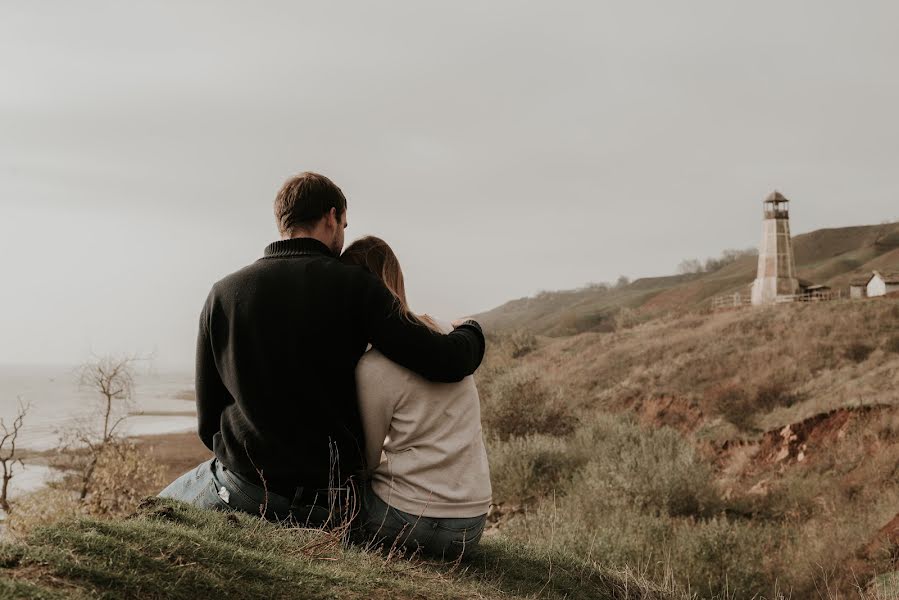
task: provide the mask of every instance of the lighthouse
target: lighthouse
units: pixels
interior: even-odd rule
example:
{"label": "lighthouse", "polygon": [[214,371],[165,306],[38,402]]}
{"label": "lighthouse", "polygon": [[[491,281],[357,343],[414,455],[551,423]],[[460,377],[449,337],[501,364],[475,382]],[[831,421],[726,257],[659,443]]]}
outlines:
{"label": "lighthouse", "polygon": [[759,254],[757,277],[752,286],[751,300],[753,305],[774,304],[782,297],[792,297],[800,292],[800,285],[796,273],[789,222],[789,200],[777,191],[775,191],[764,200],[764,212],[763,231]]}

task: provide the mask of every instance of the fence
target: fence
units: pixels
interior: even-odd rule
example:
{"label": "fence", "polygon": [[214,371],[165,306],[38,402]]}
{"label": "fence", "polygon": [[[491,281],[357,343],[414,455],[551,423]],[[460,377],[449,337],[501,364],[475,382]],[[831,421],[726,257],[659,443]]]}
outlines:
{"label": "fence", "polygon": [[826,291],[818,291],[808,292],[804,294],[777,296],[777,303],[802,302],[815,302],[839,300],[844,297],[842,290],[834,291],[828,290]]}
{"label": "fence", "polygon": [[[831,290],[817,290],[803,294],[787,295],[778,296],[775,301],[777,304],[799,302],[818,302],[838,300],[844,298],[844,294],[842,290],[833,291]],[[751,296],[738,293],[719,296],[713,298],[711,304],[713,310],[723,310],[746,307],[752,305]]]}
{"label": "fence", "polygon": [[724,310],[734,308],[739,308],[751,305],[751,298],[752,297],[738,293],[729,295],[717,296],[712,299],[712,310]]}

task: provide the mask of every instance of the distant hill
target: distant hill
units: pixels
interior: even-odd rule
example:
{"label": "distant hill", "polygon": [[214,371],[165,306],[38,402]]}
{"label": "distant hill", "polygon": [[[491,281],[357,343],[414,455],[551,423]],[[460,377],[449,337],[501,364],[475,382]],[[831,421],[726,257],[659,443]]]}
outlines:
{"label": "distant hill", "polygon": [[[497,332],[524,329],[540,334],[554,336],[568,335],[588,331],[611,331],[623,320],[640,321],[665,313],[701,309],[709,306],[713,296],[738,292],[748,293],[748,287],[756,277],[757,258],[746,256],[714,272],[645,278],[623,286],[590,286],[581,289],[555,292],[543,292],[534,297],[515,299],[476,317],[488,330]],[[855,275],[873,270],[899,270],[899,223],[879,225],[824,229],[794,237],[793,242],[799,278],[847,291],[849,282]]]}

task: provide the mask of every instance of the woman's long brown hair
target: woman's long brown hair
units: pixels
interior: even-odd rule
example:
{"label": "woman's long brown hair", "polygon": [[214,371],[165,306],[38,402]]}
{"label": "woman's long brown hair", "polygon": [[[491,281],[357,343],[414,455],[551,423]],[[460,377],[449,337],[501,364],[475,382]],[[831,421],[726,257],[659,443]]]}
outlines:
{"label": "woman's long brown hair", "polygon": [[396,255],[385,241],[375,236],[367,236],[357,240],[345,249],[341,257],[342,262],[363,266],[379,278],[396,299],[400,313],[405,318],[412,322],[422,324],[436,331],[441,330],[429,315],[417,315],[411,311],[406,296],[403,273]]}

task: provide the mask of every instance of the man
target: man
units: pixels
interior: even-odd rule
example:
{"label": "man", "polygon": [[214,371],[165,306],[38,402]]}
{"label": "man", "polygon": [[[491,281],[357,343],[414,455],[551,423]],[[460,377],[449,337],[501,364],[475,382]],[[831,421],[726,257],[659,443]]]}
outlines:
{"label": "man", "polygon": [[267,246],[263,258],[214,284],[201,313],[197,348],[196,384],[199,436],[216,457],[176,480],[160,494],[207,508],[235,509],[275,518],[294,518],[317,526],[331,521],[352,502],[347,482],[364,466],[364,442],[356,396],[355,369],[369,342],[392,360],[436,382],[456,382],[475,372],[483,357],[486,343],[478,323],[468,320],[446,336],[402,317],[395,298],[377,277],[359,266],[343,264],[338,258],[343,247],[348,205],[342,192],[328,177],[306,172],[286,181],[275,201],[275,214],[282,239]]}

